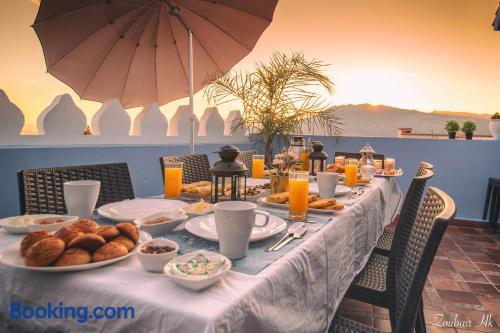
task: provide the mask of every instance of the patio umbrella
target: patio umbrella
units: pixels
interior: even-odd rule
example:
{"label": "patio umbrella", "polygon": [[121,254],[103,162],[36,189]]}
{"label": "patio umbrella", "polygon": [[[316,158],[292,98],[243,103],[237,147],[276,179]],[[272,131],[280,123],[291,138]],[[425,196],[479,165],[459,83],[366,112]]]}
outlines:
{"label": "patio umbrella", "polygon": [[278,0],[77,0],[42,0],[33,26],[41,42],[48,72],[71,87],[83,99],[102,102],[111,98],[118,98],[125,108],[144,106],[155,101],[161,105],[186,96],[190,96],[191,126],[191,152],[194,153],[194,127],[193,94],[216,77],[225,73],[252,50],[260,36],[270,23]]}

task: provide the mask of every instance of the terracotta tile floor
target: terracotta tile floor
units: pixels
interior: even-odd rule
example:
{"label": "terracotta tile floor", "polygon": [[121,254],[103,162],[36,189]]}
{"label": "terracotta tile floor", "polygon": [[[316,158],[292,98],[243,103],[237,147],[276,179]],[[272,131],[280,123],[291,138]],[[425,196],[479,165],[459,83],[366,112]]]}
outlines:
{"label": "terracotta tile floor", "polygon": [[[425,317],[428,332],[500,332],[500,232],[493,233],[488,228],[451,225],[447,230],[436,255],[423,292]],[[378,328],[384,331],[391,331],[388,310],[346,298],[341,305],[343,315],[361,322]],[[448,320],[453,321],[455,317],[459,320],[470,320],[475,327],[459,328],[446,328],[435,326],[442,316],[442,321]],[[478,326],[486,314],[491,314],[493,327]]]}

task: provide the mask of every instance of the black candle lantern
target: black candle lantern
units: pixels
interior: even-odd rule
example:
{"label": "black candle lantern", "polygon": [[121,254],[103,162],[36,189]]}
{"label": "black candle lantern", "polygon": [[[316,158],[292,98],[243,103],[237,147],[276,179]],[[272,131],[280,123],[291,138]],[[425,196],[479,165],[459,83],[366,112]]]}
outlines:
{"label": "black candle lantern", "polygon": [[[247,167],[241,162],[236,160],[239,153],[239,149],[232,145],[228,145],[221,147],[218,153],[222,160],[216,162],[210,169],[211,178],[211,202],[215,203],[222,200],[246,200],[246,175]],[[225,188],[229,185],[229,189]],[[227,191],[229,195],[225,195]]]}
{"label": "black candle lantern", "polygon": [[328,157],[327,153],[323,151],[324,147],[322,143],[318,141],[319,142],[314,142],[312,146],[313,150],[309,155],[310,167],[309,166],[310,174],[312,175],[316,175],[317,170],[322,172],[325,171]]}

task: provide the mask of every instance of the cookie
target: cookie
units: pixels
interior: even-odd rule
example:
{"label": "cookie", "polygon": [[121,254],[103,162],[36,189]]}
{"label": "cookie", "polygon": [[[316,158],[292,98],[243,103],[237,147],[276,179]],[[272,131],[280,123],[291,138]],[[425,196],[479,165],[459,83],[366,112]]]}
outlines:
{"label": "cookie", "polygon": [[100,236],[106,239],[110,239],[116,237],[120,235],[120,232],[116,227],[108,225],[104,225],[106,226],[99,226],[95,233]]}
{"label": "cookie", "polygon": [[336,204],[323,208],[321,209],[330,210],[340,210],[344,208],[344,205],[342,203],[338,202],[336,202]]}
{"label": "cookie", "polygon": [[33,266],[37,267],[48,266],[55,261],[61,256],[65,249],[65,243],[60,239],[56,237],[49,237],[41,240],[37,242],[30,247],[26,253],[25,262],[27,266]]}
{"label": "cookie", "polygon": [[133,250],[135,246],[135,244],[130,238],[123,236],[119,236],[115,238],[110,242],[116,242],[125,246],[129,252],[130,251]]}
{"label": "cookie", "polygon": [[310,203],[318,200],[317,195],[308,195],[308,203]]}
{"label": "cookie", "polygon": [[120,257],[126,255],[128,252],[127,248],[123,245],[119,243],[115,242],[111,242],[105,244],[99,248],[95,251],[92,257],[92,262],[98,262],[112,259]]}
{"label": "cookie", "polygon": [[54,235],[59,238],[63,240],[66,245],[70,242],[75,238],[83,234],[82,232],[77,229],[70,226],[71,227],[64,227],[58,230]]}
{"label": "cookie", "polygon": [[129,238],[136,243],[138,242],[140,237],[138,228],[133,224],[131,223],[122,223],[124,222],[117,224],[116,227],[120,232],[120,234]]}
{"label": "cookie", "polygon": [[74,248],[72,247],[82,248],[90,252],[93,252],[98,248],[105,244],[106,242],[104,238],[96,234],[90,233],[86,233],[88,234],[82,234],[75,238],[68,244],[68,248]]}
{"label": "cookie", "polygon": [[80,219],[71,225],[72,228],[77,228],[80,232],[85,233],[95,233],[97,230],[99,226],[96,222],[90,219]]}
{"label": "cookie", "polygon": [[335,205],[336,201],[336,199],[334,198],[324,198],[326,199],[322,199],[312,202],[309,203],[309,208],[317,209],[321,209],[330,206]]}
{"label": "cookie", "polygon": [[40,230],[38,231],[34,231],[30,232],[22,239],[20,247],[21,255],[24,257],[29,248],[34,244],[39,241],[45,238],[51,237],[51,236],[48,231],[44,230]]}
{"label": "cookie", "polygon": [[278,193],[267,196],[266,200],[269,202],[274,203],[284,203],[288,201],[289,199],[289,193],[287,192],[281,192],[283,193]]}
{"label": "cookie", "polygon": [[87,264],[91,262],[91,257],[90,253],[83,249],[79,248],[71,248],[67,250],[58,258],[54,264],[56,266],[69,266]]}

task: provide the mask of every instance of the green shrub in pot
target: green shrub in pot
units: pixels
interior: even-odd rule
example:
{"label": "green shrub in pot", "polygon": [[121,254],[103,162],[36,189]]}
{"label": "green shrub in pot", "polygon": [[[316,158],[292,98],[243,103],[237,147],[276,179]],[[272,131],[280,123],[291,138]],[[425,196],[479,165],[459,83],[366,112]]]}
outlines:
{"label": "green shrub in pot", "polygon": [[449,139],[455,139],[456,137],[456,131],[457,133],[460,129],[460,126],[458,122],[454,120],[449,120],[447,121],[446,122],[444,128],[448,133]]}
{"label": "green shrub in pot", "polygon": [[464,121],[464,122],[462,125],[461,130],[464,134],[465,132],[466,138],[467,140],[471,140],[473,136],[473,132],[476,131],[477,126],[476,123],[475,123],[471,121]]}

